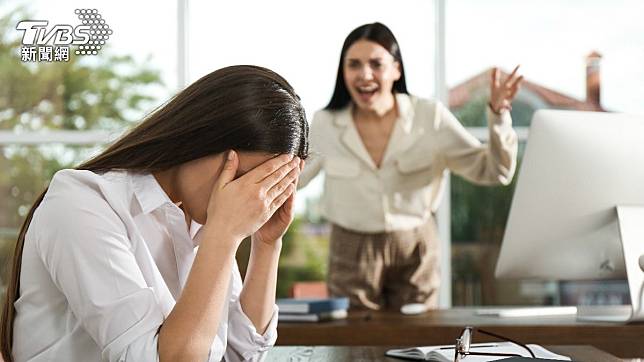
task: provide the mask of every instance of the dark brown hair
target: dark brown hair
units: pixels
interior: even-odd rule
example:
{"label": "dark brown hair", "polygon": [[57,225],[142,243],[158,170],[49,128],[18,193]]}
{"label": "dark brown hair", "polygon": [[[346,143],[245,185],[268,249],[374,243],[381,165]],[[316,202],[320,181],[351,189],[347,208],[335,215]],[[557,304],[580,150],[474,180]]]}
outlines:
{"label": "dark brown hair", "polygon": [[347,106],[351,102],[351,97],[345,83],[343,69],[343,65],[347,51],[354,43],[360,40],[368,40],[377,43],[386,49],[400,65],[400,70],[401,76],[393,85],[393,91],[399,93],[408,93],[406,84],[404,68],[401,52],[397,41],[393,33],[388,27],[381,23],[377,22],[363,25],[353,30],[346,38],[342,47],[338,69],[334,91],[330,101],[324,109],[331,110],[338,110]]}
{"label": "dark brown hair", "polygon": [[[255,66],[233,66],[217,70],[203,77],[178,94],[166,104],[155,111],[140,124],[97,156],[75,168],[99,173],[111,170],[124,170],[147,173],[164,170],[186,162],[232,149],[240,151],[255,151],[276,154],[291,153],[305,159],[308,154],[308,125],[300,99],[286,80],[271,70]],[[19,233],[14,253],[12,271],[3,308],[0,335],[0,350],[6,362],[12,362],[13,325],[15,314],[14,302],[19,298],[21,264],[25,235],[35,211],[44,198],[47,189],[38,198],[27,215]]]}

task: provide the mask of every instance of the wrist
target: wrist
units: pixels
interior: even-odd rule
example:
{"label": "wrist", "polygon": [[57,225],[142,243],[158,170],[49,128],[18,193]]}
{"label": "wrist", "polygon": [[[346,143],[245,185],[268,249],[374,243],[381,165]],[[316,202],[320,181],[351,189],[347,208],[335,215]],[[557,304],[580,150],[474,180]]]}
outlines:
{"label": "wrist", "polygon": [[495,108],[491,102],[488,102],[488,107],[492,113],[499,115],[500,115],[500,111],[496,109]]}
{"label": "wrist", "polygon": [[504,110],[506,110],[511,111],[512,107],[510,105],[506,106],[495,107],[492,103],[491,100],[489,103],[488,101],[488,106],[491,112],[492,112],[497,115],[501,115]]}
{"label": "wrist", "polygon": [[217,239],[219,244],[227,245],[231,247],[236,249],[243,240],[244,238],[234,233],[226,228],[222,225],[217,225],[207,224],[203,226],[202,235],[202,242]]}
{"label": "wrist", "polygon": [[270,240],[266,241],[258,239],[254,233],[251,237],[251,247],[256,250],[261,252],[280,253],[282,246],[282,236],[275,240]]}

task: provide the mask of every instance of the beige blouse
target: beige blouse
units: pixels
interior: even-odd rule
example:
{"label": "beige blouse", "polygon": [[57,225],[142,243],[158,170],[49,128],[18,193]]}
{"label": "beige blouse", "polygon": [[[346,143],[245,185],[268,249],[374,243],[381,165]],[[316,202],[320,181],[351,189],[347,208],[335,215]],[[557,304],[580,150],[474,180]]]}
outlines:
{"label": "beige blouse", "polygon": [[377,232],[408,229],[418,226],[427,221],[438,206],[442,190],[443,173],[449,170],[475,183],[487,185],[510,183],[515,172],[518,144],[518,137],[512,127],[512,121],[508,110],[496,115],[488,109],[489,144],[482,144],[462,126],[458,120],[441,103],[404,94],[396,94],[396,100],[400,110],[380,167],[376,166],[366,149],[358,133],[352,118],[350,106],[340,111],[321,110],[314,115],[310,130],[310,156],[300,177],[298,188],[306,186],[322,169],[325,173],[324,189],[322,199],[322,213],[329,221],[345,228],[361,232]]}

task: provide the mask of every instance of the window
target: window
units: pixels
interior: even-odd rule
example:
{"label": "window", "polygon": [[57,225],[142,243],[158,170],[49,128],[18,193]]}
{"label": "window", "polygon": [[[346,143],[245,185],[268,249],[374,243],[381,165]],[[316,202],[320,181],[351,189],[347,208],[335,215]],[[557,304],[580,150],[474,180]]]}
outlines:
{"label": "window", "polygon": [[[470,0],[450,0],[447,7],[447,79],[450,90],[450,108],[467,127],[486,127],[485,106],[489,92],[489,71],[494,65],[509,73],[517,63],[526,80],[513,105],[512,117],[521,137],[520,158],[525,144],[527,129],[534,111],[543,108],[623,112],[643,114],[644,74],[641,65],[644,61],[644,51],[636,45],[644,42],[644,27],[639,16],[644,8],[638,1],[603,2],[599,1],[569,1],[564,3],[552,1],[512,1],[478,2]],[[558,285],[554,283],[496,281],[493,275],[517,175],[511,185],[507,187],[481,187],[472,185],[452,175],[451,201],[452,205],[453,273],[453,305],[492,304],[557,304],[561,302]]]}
{"label": "window", "polygon": [[[363,24],[379,21],[391,28],[400,44],[410,92],[423,97],[432,97],[434,88],[434,2],[416,0],[398,4],[387,1],[342,1],[306,2],[291,0],[263,1],[256,0],[243,2],[211,3],[194,1],[190,3],[189,54],[189,77],[191,82],[215,69],[236,64],[252,64],[270,68],[286,78],[300,96],[310,122],[315,111],[327,105],[334,88],[340,53],[345,38],[351,30]],[[322,176],[298,193],[297,215],[299,219],[290,230],[296,230],[298,241],[294,247],[285,246],[282,255],[278,295],[284,296],[293,280],[324,280],[328,249],[328,230],[319,218],[319,200],[322,189]],[[244,258],[240,258],[240,268],[244,269]]]}
{"label": "window", "polygon": [[10,1],[0,5],[0,85],[0,175],[0,198],[3,206],[0,210],[0,264],[3,268],[0,281],[3,285],[19,228],[34,200],[44,189],[57,170],[74,166],[98,152],[104,144],[117,136],[171,94],[177,77],[174,68],[174,47],[166,48],[167,39],[175,38],[175,4],[156,5],[154,14],[150,14],[149,5],[135,3],[129,4],[127,13],[122,11],[122,5],[94,1],[82,4],[83,8],[95,8],[113,32],[98,55],[87,56],[75,55],[76,46],[70,47],[69,61],[22,61],[20,54],[22,32],[16,30],[17,23],[23,20],[48,20],[48,30],[57,24],[81,25],[75,10],[81,6],[71,1],[50,2],[44,1]]}
{"label": "window", "polygon": [[[447,78],[450,108],[477,137],[486,138],[484,113],[489,79],[486,72],[494,65],[508,72],[518,63],[527,81],[514,103],[512,114],[524,147],[532,112],[541,108],[586,109],[644,114],[644,76],[643,25],[639,18],[644,6],[638,0],[545,2],[537,0],[481,2],[470,0],[446,0],[446,73],[435,74],[436,47],[435,1],[412,0],[397,5],[387,1],[307,2],[289,0],[213,3],[196,0],[188,1],[188,83],[218,68],[234,64],[254,64],[269,67],[284,76],[301,96],[309,118],[329,101],[334,85],[341,47],[346,34],[361,24],[379,21],[389,26],[400,41],[410,93],[433,98],[436,84]],[[21,34],[14,29],[17,22],[32,17],[66,25],[78,23],[74,11],[79,5],[69,0],[55,2],[14,0],[0,3],[0,65],[0,175],[0,198],[5,206],[0,212],[0,247],[4,256],[12,246],[22,216],[56,169],[70,166],[98,151],[106,141],[115,137],[175,92],[177,81],[177,8],[183,1],[129,3],[126,12],[121,4],[91,1],[81,6],[98,9],[113,31],[104,53],[60,64],[21,63],[19,56]],[[487,304],[558,303],[559,297],[556,283],[497,283],[492,276],[514,187],[478,187],[451,176],[451,196],[442,202],[451,203],[454,305]],[[284,295],[290,280],[322,279],[325,273],[328,231],[319,216],[321,176],[299,194],[295,227],[301,248],[284,249],[283,265],[293,271],[290,275],[280,273],[280,295]]]}

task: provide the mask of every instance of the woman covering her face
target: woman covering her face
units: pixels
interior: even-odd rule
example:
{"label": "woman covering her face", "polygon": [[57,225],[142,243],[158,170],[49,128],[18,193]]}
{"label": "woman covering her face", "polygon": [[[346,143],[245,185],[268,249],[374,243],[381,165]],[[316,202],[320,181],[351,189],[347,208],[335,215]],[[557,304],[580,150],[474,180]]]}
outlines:
{"label": "woman covering her face", "polygon": [[510,183],[516,167],[517,136],[513,129],[509,108],[523,78],[516,75],[516,70],[502,82],[496,69],[492,75],[490,99],[487,111],[490,139],[489,144],[482,144],[464,128],[445,106],[436,101],[420,98],[408,93],[401,51],[392,32],[384,24],[374,23],[360,26],[348,35],[342,48],[335,89],[328,105],[316,113],[311,124],[311,156],[300,177],[298,187],[304,187],[322,169],[326,175],[322,202],[324,215],[332,224],[328,279],[328,286],[331,296],[349,296],[352,306],[372,309],[397,308],[410,303],[421,303],[426,307],[436,307],[440,279],[439,246],[434,217],[440,199],[443,174],[447,169],[475,183],[489,185]]}
{"label": "woman covering her face", "polygon": [[[2,353],[5,361],[213,361],[260,360],[276,339],[277,310],[275,304],[276,275],[282,236],[292,220],[294,189],[308,151],[308,127],[301,101],[287,81],[268,69],[251,66],[234,66],[215,71],[189,86],[102,153],[73,170],[58,171],[29,213],[19,237],[2,320]],[[246,277],[243,283],[234,257],[241,240],[251,235],[251,253]]]}

